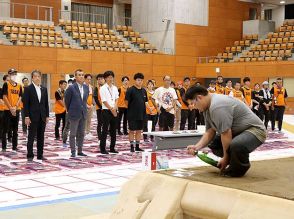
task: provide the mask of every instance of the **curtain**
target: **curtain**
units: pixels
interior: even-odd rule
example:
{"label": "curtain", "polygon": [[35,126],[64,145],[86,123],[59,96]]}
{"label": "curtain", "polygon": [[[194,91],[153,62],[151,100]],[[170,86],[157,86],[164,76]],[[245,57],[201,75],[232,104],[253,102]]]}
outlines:
{"label": "curtain", "polygon": [[91,5],[76,3],[72,3],[71,8],[72,8],[71,15],[72,20],[88,22],[103,23],[107,23],[108,27],[112,28],[113,22],[113,12],[111,7],[107,7]]}

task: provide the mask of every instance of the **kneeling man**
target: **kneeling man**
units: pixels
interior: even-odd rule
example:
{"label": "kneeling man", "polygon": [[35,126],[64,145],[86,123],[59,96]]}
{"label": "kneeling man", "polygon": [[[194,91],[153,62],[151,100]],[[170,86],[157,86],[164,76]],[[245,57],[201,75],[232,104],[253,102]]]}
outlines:
{"label": "kneeling man", "polygon": [[218,164],[218,166],[225,176],[240,177],[244,175],[250,167],[249,154],[266,141],[266,130],[261,120],[242,102],[229,96],[216,94],[210,94],[203,86],[193,86],[186,91],[185,100],[188,104],[192,104],[203,113],[205,117],[206,131],[200,141],[195,145],[188,146],[188,153],[193,155],[197,151],[207,146],[209,147],[216,156],[222,157]]}

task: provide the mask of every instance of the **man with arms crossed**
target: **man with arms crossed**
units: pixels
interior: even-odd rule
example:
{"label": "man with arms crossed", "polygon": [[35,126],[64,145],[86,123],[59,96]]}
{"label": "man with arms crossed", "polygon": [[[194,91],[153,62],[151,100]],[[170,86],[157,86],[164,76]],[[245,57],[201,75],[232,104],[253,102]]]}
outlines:
{"label": "man with arms crossed", "polygon": [[188,146],[188,153],[194,155],[196,151],[208,146],[216,156],[222,157],[218,164],[218,166],[224,175],[235,177],[241,177],[247,172],[250,167],[249,154],[264,142],[266,138],[266,133],[265,128],[261,120],[242,102],[234,98],[225,95],[211,94],[202,86],[193,86],[186,92],[185,99],[190,104],[194,104],[197,109],[204,114],[206,127],[206,132],[197,144],[195,145]]}

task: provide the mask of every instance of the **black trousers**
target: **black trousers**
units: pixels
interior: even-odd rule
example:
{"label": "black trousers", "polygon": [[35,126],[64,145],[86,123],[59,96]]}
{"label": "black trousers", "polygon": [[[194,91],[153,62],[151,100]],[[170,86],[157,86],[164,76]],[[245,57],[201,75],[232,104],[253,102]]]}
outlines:
{"label": "black trousers", "polygon": [[120,132],[121,132],[121,122],[123,116],[123,131],[125,135],[128,131],[127,124],[127,108],[119,108],[117,123],[117,131]]}
{"label": "black trousers", "polygon": [[196,118],[196,127],[197,129],[197,125],[205,125],[205,121],[204,118],[203,113],[199,112],[199,110],[197,109],[195,110]]}
{"label": "black trousers", "polygon": [[17,148],[18,140],[18,132],[19,114],[21,112],[17,111],[16,114],[16,116],[13,116],[9,110],[5,110],[3,114],[3,122],[2,141],[2,149],[6,149],[7,147],[7,142],[6,133],[12,132],[12,148],[15,150]]}
{"label": "black trousers", "polygon": [[[249,154],[259,146],[263,143],[256,137],[256,136],[249,132],[245,131],[234,137],[233,138],[230,145],[228,150],[229,158],[229,166],[227,170],[228,170],[229,175],[235,177],[239,177],[243,176],[247,172],[250,167]],[[223,157],[223,149],[220,135],[217,135],[214,139],[208,146],[216,156],[221,157]]]}
{"label": "black trousers", "polygon": [[56,119],[55,128],[55,138],[58,138],[59,140],[60,136],[59,130],[61,121],[62,121],[62,133],[63,133],[65,125],[66,113],[66,112],[59,114],[55,114]]}
{"label": "black trousers", "polygon": [[[146,132],[148,131],[147,127],[148,121],[152,121],[152,131],[155,131],[156,124],[158,119],[157,120],[158,115],[151,115],[147,114],[146,117],[144,124],[144,126],[143,131]],[[147,135],[144,134],[143,137],[145,141],[147,139]],[[152,139],[155,137],[151,136],[150,135],[150,139]]]}
{"label": "black trousers", "polygon": [[24,108],[22,108],[21,111],[22,126],[23,132],[26,133],[27,131],[27,125],[25,123],[25,117]]}
{"label": "black trousers", "polygon": [[102,128],[102,133],[100,143],[100,152],[102,152],[106,151],[106,142],[108,130],[109,130],[110,135],[111,139],[110,150],[112,150],[115,148],[116,140],[116,133],[117,121],[117,117],[114,117],[110,110],[102,110],[102,121],[103,119]]}
{"label": "black trousers", "polygon": [[181,111],[181,115],[180,130],[184,130],[185,128],[186,122],[188,119],[188,130],[194,130],[196,125],[196,120],[195,122],[196,115],[195,110],[183,109]]}
{"label": "black trousers", "polygon": [[260,114],[260,118],[263,122],[264,121],[265,128],[267,129],[268,127],[268,123],[270,120],[270,115],[271,117],[270,112],[270,110],[265,110],[267,109],[263,106],[262,108],[261,106],[261,109],[259,113]]}
{"label": "black trousers", "polygon": [[278,121],[278,128],[280,132],[282,128],[283,118],[285,110],[285,106],[275,106],[274,108],[274,112],[271,123],[272,125],[272,130],[276,129],[275,128],[275,121]]}
{"label": "black trousers", "polygon": [[101,140],[102,132],[102,121],[103,123],[102,116],[102,111],[103,110],[100,109],[96,110],[97,118],[97,131],[98,139]]}
{"label": "black trousers", "polygon": [[168,112],[162,107],[161,107],[160,111],[162,112],[159,115],[159,127],[162,128],[163,131],[168,131],[173,130],[174,124],[175,115]]}
{"label": "black trousers", "polygon": [[41,119],[41,116],[39,116],[38,120],[35,121],[31,121],[31,123],[28,129],[28,133],[27,150],[27,158],[34,158],[33,147],[35,137],[37,136],[37,158],[40,159],[43,157],[44,138],[44,134],[46,125],[46,122]]}

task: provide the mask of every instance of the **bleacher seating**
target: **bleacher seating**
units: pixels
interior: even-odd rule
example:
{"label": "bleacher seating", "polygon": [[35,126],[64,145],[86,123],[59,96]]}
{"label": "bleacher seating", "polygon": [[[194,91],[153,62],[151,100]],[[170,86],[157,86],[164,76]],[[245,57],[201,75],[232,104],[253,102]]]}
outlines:
{"label": "bleacher seating", "polygon": [[157,49],[147,41],[147,39],[142,38],[139,32],[135,32],[133,29],[133,27],[129,26],[116,25],[115,30],[119,33],[125,38],[133,44],[133,45],[138,47],[141,52],[150,53],[158,53]]}
{"label": "bleacher seating", "polygon": [[271,32],[267,34],[267,38],[259,40],[259,44],[251,44],[249,52],[244,52],[241,58],[236,58],[235,61],[243,62],[250,61],[279,61],[286,60],[292,56],[292,52],[294,48],[294,23],[289,24],[286,22],[279,28],[279,32]]}
{"label": "bleacher seating", "polygon": [[79,42],[81,46],[85,49],[95,50],[108,51],[132,52],[133,52],[129,44],[124,42],[120,37],[115,34],[114,30],[108,28],[106,24],[96,23],[91,22],[91,23],[87,22],[75,21],[65,21],[61,18],[59,21],[59,26],[72,36],[73,39]]}
{"label": "bleacher seating", "polygon": [[216,58],[211,58],[207,61],[210,63],[236,62],[245,62],[268,61],[280,61],[287,60],[292,57],[292,53],[294,48],[294,22],[285,21],[283,25],[279,28],[279,32],[272,32],[268,33],[266,38],[258,40],[258,35],[250,35],[244,36],[242,40],[234,42],[234,46],[230,47],[226,47],[224,53],[219,53]]}
{"label": "bleacher seating", "polygon": [[57,47],[70,48],[70,44],[68,39],[62,37],[61,32],[55,31],[55,28],[53,24],[51,25],[43,23],[25,22],[11,21],[0,20],[0,27],[6,37],[13,45],[30,46],[53,47]]}
{"label": "bleacher seating", "polygon": [[258,35],[256,34],[252,34],[254,35],[245,35],[242,40],[238,41],[235,41],[233,46],[226,47],[224,53],[218,53],[217,57],[216,58],[212,58],[207,61],[210,63],[218,63],[229,62],[234,60],[234,56],[239,54],[243,52],[243,50],[247,48],[258,40]]}

